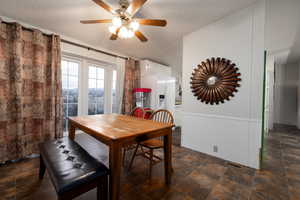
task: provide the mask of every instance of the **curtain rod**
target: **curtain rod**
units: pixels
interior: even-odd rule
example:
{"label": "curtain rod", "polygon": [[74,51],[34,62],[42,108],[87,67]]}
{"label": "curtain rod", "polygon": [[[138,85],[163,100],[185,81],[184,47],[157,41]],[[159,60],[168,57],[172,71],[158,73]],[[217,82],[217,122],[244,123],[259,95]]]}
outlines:
{"label": "curtain rod", "polygon": [[85,49],[94,51],[100,53],[114,57],[116,57],[126,60],[128,60],[128,58],[123,56],[118,55],[111,53],[107,52],[97,49],[84,45],[73,42],[63,39],[61,39],[61,42],[68,44],[70,44],[78,47],[85,48]]}
{"label": "curtain rod", "polygon": [[[70,41],[63,39],[61,39],[61,42],[68,44],[69,44],[79,47],[84,48],[88,50],[90,50],[107,55],[109,56],[116,57],[126,60],[128,60],[128,57],[121,56],[116,54],[111,53],[101,50],[97,49],[84,45],[80,44]],[[34,29],[22,26],[22,29],[33,32],[34,30]],[[8,22],[2,21],[0,19],[0,22],[2,22],[2,23],[10,25],[15,24],[15,22]],[[51,36],[51,34],[42,33],[44,34],[42,35]]]}

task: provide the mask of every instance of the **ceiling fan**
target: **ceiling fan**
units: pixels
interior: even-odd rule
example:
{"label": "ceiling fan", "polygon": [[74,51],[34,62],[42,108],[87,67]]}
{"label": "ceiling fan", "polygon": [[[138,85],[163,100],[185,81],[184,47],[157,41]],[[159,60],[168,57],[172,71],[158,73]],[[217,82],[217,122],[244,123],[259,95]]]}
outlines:
{"label": "ceiling fan", "polygon": [[112,34],[110,38],[112,40],[117,40],[118,37],[123,38],[130,38],[135,35],[141,42],[147,42],[148,40],[144,35],[144,34],[139,31],[139,25],[159,26],[163,27],[167,25],[167,20],[151,19],[146,19],[134,18],[135,15],[144,4],[148,0],[134,0],[130,3],[126,0],[119,0],[120,8],[114,11],[108,4],[101,0],[93,0],[95,3],[109,12],[114,15],[113,19],[91,20],[85,20],[79,21],[84,24],[108,23],[110,23],[113,25],[109,27],[109,30]]}

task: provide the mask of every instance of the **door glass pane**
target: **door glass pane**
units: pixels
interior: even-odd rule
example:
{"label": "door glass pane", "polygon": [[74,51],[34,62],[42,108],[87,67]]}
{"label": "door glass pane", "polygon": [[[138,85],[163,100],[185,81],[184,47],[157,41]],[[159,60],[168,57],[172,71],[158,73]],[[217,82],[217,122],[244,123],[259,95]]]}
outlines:
{"label": "door glass pane", "polygon": [[68,106],[68,116],[77,116],[78,114],[78,104],[73,103],[69,103]]}
{"label": "door glass pane", "polygon": [[89,68],[89,78],[95,78],[96,79],[97,74],[96,73],[97,69],[98,68],[91,66]]}
{"label": "door glass pane", "polygon": [[97,92],[96,96],[99,97],[103,97],[104,95],[104,80],[97,80]]}
{"label": "door glass pane", "polygon": [[117,76],[117,72],[115,69],[113,72],[112,82],[113,80],[112,85],[112,112],[114,113],[118,113],[117,99],[116,96],[116,86]]}
{"label": "door glass pane", "polygon": [[63,75],[67,75],[68,73],[68,62],[66,61],[62,61],[62,66],[61,64],[62,68],[62,73]]}
{"label": "door glass pane", "polygon": [[79,63],[74,62],[67,60],[62,60],[62,82],[62,94],[64,103],[63,106],[64,113],[63,114],[63,120],[64,118],[63,125],[64,131],[68,131],[68,117],[71,116],[77,116],[78,114],[78,98],[79,92],[78,88],[79,76],[78,78],[79,72],[78,74],[79,67]]}
{"label": "door glass pane", "polygon": [[88,112],[89,115],[102,114],[104,113],[104,69],[99,67],[91,66],[89,68],[89,86]]}
{"label": "door glass pane", "polygon": [[97,83],[96,85],[97,81],[96,79],[89,79],[89,95],[91,95],[95,96],[95,93],[93,92],[97,87]]}
{"label": "door glass pane", "polygon": [[78,76],[78,67],[79,67],[78,63],[70,62],[69,65],[69,75]]}
{"label": "door glass pane", "polygon": [[67,125],[67,121],[66,116],[68,116],[67,113],[68,108],[67,110],[67,105],[65,102],[63,105],[63,117],[64,115],[63,120],[63,127],[65,131],[68,129]]}
{"label": "door glass pane", "polygon": [[96,113],[96,104],[92,103],[89,102],[88,107],[88,115],[95,115]]}
{"label": "door glass pane", "polygon": [[68,95],[68,103],[78,103],[78,90],[76,89],[70,89]]}
{"label": "door glass pane", "polygon": [[97,79],[104,79],[104,69],[100,68],[97,68]]}
{"label": "door glass pane", "polygon": [[96,114],[103,114],[104,113],[104,109],[102,105],[104,104],[102,103],[98,103],[100,104],[96,104]]}
{"label": "door glass pane", "polygon": [[69,79],[68,84],[69,82],[68,88],[71,89],[78,89],[78,77],[74,76],[69,76]]}
{"label": "door glass pane", "polygon": [[67,75],[63,75],[62,78],[62,87],[63,89],[67,89],[68,87],[68,76]]}

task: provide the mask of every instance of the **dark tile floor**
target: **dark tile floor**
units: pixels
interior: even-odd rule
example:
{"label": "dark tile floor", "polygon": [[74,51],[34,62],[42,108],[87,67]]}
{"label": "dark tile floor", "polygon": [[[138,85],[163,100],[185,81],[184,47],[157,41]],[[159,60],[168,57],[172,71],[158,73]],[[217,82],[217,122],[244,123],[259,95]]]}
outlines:
{"label": "dark tile floor", "polygon": [[[133,169],[129,172],[124,168],[121,186],[122,186],[122,200],[153,200],[157,199],[172,200],[258,200],[300,200],[300,131],[292,127],[281,126],[277,126],[275,131],[271,132],[266,139],[266,147],[264,156],[263,169],[258,171],[245,167],[239,167],[222,160],[200,153],[195,152],[185,148],[174,146],[173,162],[174,172],[172,179],[173,182],[170,188],[164,187],[162,163],[154,166],[153,178],[151,182],[148,180],[147,171],[147,162],[142,158],[138,158],[135,163]],[[38,181],[37,176],[39,164],[37,159],[29,159],[16,163],[8,164],[0,167],[0,199],[6,200],[11,199],[23,199],[52,200],[56,199],[55,192],[47,175],[43,181]],[[95,190],[76,198],[79,200],[90,200],[95,199]],[[78,141],[86,139],[83,137],[79,137]]]}

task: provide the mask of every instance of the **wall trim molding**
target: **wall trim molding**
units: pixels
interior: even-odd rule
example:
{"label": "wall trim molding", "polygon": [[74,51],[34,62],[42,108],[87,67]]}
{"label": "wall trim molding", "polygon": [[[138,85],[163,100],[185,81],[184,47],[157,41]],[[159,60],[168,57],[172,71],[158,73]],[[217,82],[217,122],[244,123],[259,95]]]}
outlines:
{"label": "wall trim molding", "polygon": [[246,118],[236,117],[220,115],[207,114],[199,113],[187,112],[183,111],[182,114],[184,115],[191,116],[195,116],[203,118],[208,118],[221,119],[232,120],[239,121],[243,121],[255,123],[260,123],[263,121],[260,119],[256,119]]}

